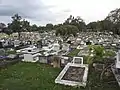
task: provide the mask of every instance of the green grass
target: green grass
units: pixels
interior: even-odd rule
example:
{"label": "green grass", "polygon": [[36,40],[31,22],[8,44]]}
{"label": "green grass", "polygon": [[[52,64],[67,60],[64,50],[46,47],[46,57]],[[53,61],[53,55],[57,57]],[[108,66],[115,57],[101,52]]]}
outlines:
{"label": "green grass", "polygon": [[6,51],[7,54],[16,54],[16,51],[14,50],[12,51]]}
{"label": "green grass", "polygon": [[119,90],[119,88],[117,84],[111,84],[113,85],[107,84],[106,85],[104,81],[104,83],[99,81],[99,76],[98,72],[89,71],[89,76],[87,86],[85,89],[83,88],[78,88],[65,86],[63,85],[55,84],[55,79],[58,75],[62,69],[54,68],[48,65],[36,63],[25,63],[19,62],[21,63],[18,63],[5,69],[2,69],[0,72],[0,90],[101,90]]}
{"label": "green grass", "polygon": [[8,67],[8,69],[2,69],[0,72],[0,90],[79,90],[77,89],[76,89],[69,87],[56,84],[54,83],[55,79],[58,75],[61,70],[61,69],[50,67],[52,66],[42,64],[34,63],[18,63],[18,64],[11,66]]}
{"label": "green grass", "polygon": [[67,55],[73,57],[79,55],[77,54],[81,51],[79,49],[75,49],[73,50]]}

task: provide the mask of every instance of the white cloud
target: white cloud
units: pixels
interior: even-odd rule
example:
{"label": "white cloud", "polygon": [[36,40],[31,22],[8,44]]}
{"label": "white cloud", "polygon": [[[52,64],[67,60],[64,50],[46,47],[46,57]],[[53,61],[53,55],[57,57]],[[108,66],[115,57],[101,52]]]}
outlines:
{"label": "white cloud", "polygon": [[[51,9],[53,10],[51,10],[54,14],[58,13],[62,14],[65,13],[60,11],[63,10],[68,10],[71,12],[66,13],[66,15],[71,14],[75,16],[80,16],[87,22],[101,20],[105,18],[111,10],[113,10],[117,8],[120,8],[120,0],[41,0],[43,1],[45,5],[53,5],[57,6]],[[64,17],[66,17],[65,15]]]}
{"label": "white cloud", "polygon": [[48,23],[54,23],[52,24],[61,23],[70,15],[79,16],[81,16],[87,23],[93,21],[101,20],[105,18],[111,10],[113,10],[117,8],[120,8],[120,0],[0,0],[0,20],[3,22],[8,22],[10,21],[10,17],[15,13],[18,13],[23,16],[22,17],[27,19],[33,23],[35,23],[39,25],[44,25]]}

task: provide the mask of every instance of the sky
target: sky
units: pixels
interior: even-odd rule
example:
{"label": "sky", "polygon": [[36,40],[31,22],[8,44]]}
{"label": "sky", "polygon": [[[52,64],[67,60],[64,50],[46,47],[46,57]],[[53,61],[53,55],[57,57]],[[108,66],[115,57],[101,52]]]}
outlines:
{"label": "sky", "polygon": [[116,9],[116,8],[120,8],[120,0],[0,0],[0,22],[6,23],[6,24],[11,22],[11,16],[12,16],[17,13],[25,19],[31,22],[31,24],[44,25],[46,25],[48,23],[58,24],[63,22],[71,15],[76,16],[74,17],[79,16],[87,23],[94,21],[101,20],[102,20],[107,16],[110,11]]}

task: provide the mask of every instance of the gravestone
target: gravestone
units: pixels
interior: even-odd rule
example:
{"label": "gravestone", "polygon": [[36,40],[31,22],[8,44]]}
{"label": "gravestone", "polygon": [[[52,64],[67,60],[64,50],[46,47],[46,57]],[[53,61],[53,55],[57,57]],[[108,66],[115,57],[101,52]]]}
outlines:
{"label": "gravestone", "polygon": [[120,69],[120,49],[117,53],[117,57],[116,64],[116,68]]}
{"label": "gravestone", "polygon": [[24,53],[24,59],[21,61],[32,62],[37,62],[39,59],[40,54],[41,55],[39,52],[39,48],[38,50],[35,46],[31,46],[28,48],[26,48],[21,51]]}
{"label": "gravestone", "polygon": [[83,57],[73,57],[73,59],[72,63],[77,64],[83,64]]}
{"label": "gravestone", "polygon": [[42,41],[38,41],[37,43],[37,47],[40,48],[42,48]]}

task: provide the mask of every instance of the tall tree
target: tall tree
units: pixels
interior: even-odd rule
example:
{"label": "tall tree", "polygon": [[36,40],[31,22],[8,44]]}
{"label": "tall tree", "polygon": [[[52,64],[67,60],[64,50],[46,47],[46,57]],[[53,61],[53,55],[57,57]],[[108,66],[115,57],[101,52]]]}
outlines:
{"label": "tall tree", "polygon": [[107,20],[113,23],[114,25],[112,29],[113,32],[117,34],[120,34],[120,8],[118,8],[110,12],[106,18],[104,19]]}
{"label": "tall tree", "polygon": [[46,29],[48,30],[52,30],[53,28],[53,24],[49,23],[50,24],[46,24]]}
{"label": "tall tree", "polygon": [[107,31],[111,31],[113,27],[113,23],[107,20],[103,20],[95,22],[91,22],[87,25],[87,29],[91,30],[92,31],[101,31],[102,32]]}
{"label": "tall tree", "polygon": [[18,32],[18,37],[20,40],[20,34],[22,27],[21,21],[22,17],[17,14],[15,14],[12,18],[12,23],[9,23],[8,26],[10,30],[13,30],[13,32]]}
{"label": "tall tree", "polygon": [[118,8],[116,9],[111,11],[106,18],[106,20],[108,20],[114,23],[116,23],[120,22],[120,8]]}
{"label": "tall tree", "polygon": [[21,21],[22,31],[30,31],[30,22],[28,22],[28,21],[24,19],[25,20]]}
{"label": "tall tree", "polygon": [[58,27],[56,30],[56,35],[59,35],[66,36],[66,37],[71,35],[71,34],[75,36],[76,36],[78,31],[79,31],[77,27],[73,25],[65,25]]}
{"label": "tall tree", "polygon": [[36,24],[33,24],[31,27],[31,31],[38,31],[38,28]]}
{"label": "tall tree", "polygon": [[97,24],[98,26],[97,22],[89,22],[91,23],[87,24],[87,29],[89,29],[91,31],[97,31]]}
{"label": "tall tree", "polygon": [[67,25],[72,25],[76,26],[79,30],[80,31],[82,31],[86,29],[86,25],[83,19],[79,16],[78,16],[75,18],[74,16],[70,15],[71,16],[66,19],[68,20],[64,20],[66,21],[62,24]]}

